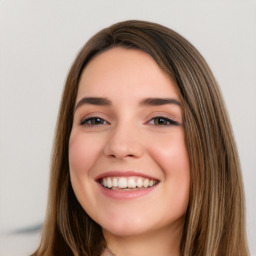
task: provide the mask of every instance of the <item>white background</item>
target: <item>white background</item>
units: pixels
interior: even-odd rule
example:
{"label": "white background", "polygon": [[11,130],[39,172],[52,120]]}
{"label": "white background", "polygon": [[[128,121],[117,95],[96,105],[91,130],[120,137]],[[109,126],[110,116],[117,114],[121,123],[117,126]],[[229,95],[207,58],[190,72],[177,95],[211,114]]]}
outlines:
{"label": "white background", "polygon": [[0,256],[28,255],[36,246],[39,240],[39,234],[31,232],[21,235],[14,232],[41,224],[44,218],[46,205],[50,157],[52,141],[60,98],[66,75],[72,62],[82,45],[97,31],[116,22],[128,19],[140,19],[160,23],[175,30],[187,38],[199,49],[210,65],[221,87],[231,119],[242,163],[247,205],[247,226],[249,243],[252,255],[256,256],[256,185],[256,96],[256,2],[247,0],[233,1],[196,1],[126,0],[77,1],[45,0],[9,0],[0,2],[0,143]]}

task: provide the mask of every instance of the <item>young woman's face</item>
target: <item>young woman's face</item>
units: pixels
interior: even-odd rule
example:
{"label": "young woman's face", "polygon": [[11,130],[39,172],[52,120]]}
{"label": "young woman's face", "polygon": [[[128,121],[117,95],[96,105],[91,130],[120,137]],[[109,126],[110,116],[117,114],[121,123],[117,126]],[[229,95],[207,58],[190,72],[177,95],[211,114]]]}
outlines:
{"label": "young woman's face", "polygon": [[80,79],[72,129],[69,144],[69,162],[72,187],[79,202],[88,215],[103,227],[104,234],[109,232],[114,235],[121,236],[139,235],[148,232],[156,232],[164,230],[182,229],[189,196],[190,170],[188,157],[184,139],[184,132],[181,107],[176,87],[173,81],[158,66],[151,56],[141,51],[132,49],[114,48],[100,54],[90,61],[84,70]]}

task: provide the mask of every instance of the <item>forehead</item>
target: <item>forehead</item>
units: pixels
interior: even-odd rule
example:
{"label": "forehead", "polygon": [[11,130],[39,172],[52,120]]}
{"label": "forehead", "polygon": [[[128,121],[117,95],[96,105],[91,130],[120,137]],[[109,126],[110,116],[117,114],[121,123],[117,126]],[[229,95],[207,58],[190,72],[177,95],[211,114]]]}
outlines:
{"label": "forehead", "polygon": [[78,98],[85,95],[94,96],[95,92],[99,96],[105,97],[109,95],[116,94],[122,95],[133,94],[139,97],[150,97],[153,93],[155,97],[162,97],[171,96],[178,99],[178,91],[177,86],[166,72],[162,70],[150,55],[140,50],[134,49],[128,49],[117,47],[104,51],[96,56],[87,64],[82,73],[79,84]]}

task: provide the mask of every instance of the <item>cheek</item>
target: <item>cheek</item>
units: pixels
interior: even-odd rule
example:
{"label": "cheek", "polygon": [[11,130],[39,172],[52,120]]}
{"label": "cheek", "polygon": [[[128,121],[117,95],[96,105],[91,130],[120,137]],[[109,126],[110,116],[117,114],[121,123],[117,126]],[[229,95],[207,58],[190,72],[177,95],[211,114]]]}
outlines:
{"label": "cheek", "polygon": [[169,174],[174,175],[174,174],[182,176],[190,173],[189,159],[185,143],[184,135],[182,130],[166,136],[159,136],[154,139],[154,137],[151,137],[150,144],[148,144],[149,151],[153,158],[155,159],[165,172],[165,175],[168,176]]}
{"label": "cheek", "polygon": [[90,151],[88,150],[88,146],[86,142],[83,138],[82,136],[76,135],[75,135],[71,133],[71,135],[69,143],[69,164],[71,183],[75,194],[79,202],[82,203],[80,197],[84,194],[83,190],[84,184],[86,184],[87,183],[88,171],[90,167],[90,162],[87,160],[90,159]]}
{"label": "cheek", "polygon": [[72,134],[72,132],[71,135],[69,143],[69,163],[71,175],[74,174],[81,175],[87,173],[90,169],[98,155],[100,150],[99,145],[95,139],[90,139],[90,137],[83,135],[85,134],[77,133]]}
{"label": "cheek", "polygon": [[180,209],[181,212],[185,212],[188,204],[190,185],[190,168],[189,159],[187,151],[185,144],[183,132],[181,133],[176,133],[169,137],[164,139],[158,138],[154,143],[155,146],[150,148],[151,155],[163,171],[164,175],[164,182],[166,183],[165,190],[165,194],[170,196],[173,200],[172,199],[172,204],[174,204],[176,209]]}
{"label": "cheek", "polygon": [[94,182],[90,176],[90,171],[92,170],[95,163],[97,161],[100,150],[99,144],[95,138],[91,139],[90,136],[85,136],[85,134],[78,132],[73,132],[70,137],[69,146],[69,161],[70,175],[72,187],[77,198],[81,205],[88,214],[92,208],[93,210],[95,202],[92,200],[94,192],[90,184]]}

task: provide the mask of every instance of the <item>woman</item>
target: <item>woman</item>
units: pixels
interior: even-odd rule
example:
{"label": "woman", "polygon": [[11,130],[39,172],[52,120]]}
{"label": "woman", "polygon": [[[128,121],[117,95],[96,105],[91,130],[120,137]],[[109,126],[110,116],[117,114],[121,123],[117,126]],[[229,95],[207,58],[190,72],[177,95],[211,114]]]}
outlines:
{"label": "woman", "polygon": [[139,21],[126,21],[114,25],[101,31],[89,40],[79,53],[70,70],[63,93],[58,120],[52,161],[48,208],[43,230],[41,243],[34,255],[148,255],[195,255],[199,256],[240,255],[249,255],[246,240],[243,186],[238,156],[230,125],[218,86],[206,62],[194,47],[180,35],[169,29],[157,24]]}

